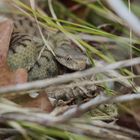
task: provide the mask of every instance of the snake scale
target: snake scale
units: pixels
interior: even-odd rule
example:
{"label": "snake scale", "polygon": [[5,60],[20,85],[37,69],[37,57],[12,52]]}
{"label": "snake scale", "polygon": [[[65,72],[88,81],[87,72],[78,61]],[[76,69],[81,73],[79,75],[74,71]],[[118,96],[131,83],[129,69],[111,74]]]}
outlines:
{"label": "snake scale", "polygon": [[[8,63],[12,70],[14,70],[18,68],[23,68],[27,69],[29,76],[29,81],[47,78],[55,76],[60,74],[63,67],[65,67],[71,70],[83,70],[86,66],[87,57],[82,53],[80,49],[74,46],[73,44],[63,33],[59,32],[54,33],[51,35],[49,35],[45,32],[48,32],[43,28],[42,30],[44,34],[47,34],[45,38],[49,38],[48,41],[53,50],[55,54],[55,56],[46,48],[48,47],[44,47],[43,41],[41,39],[40,34],[38,30],[37,25],[34,21],[27,17],[23,16],[17,16],[12,16],[12,20],[14,21],[14,29],[11,40],[9,49],[8,58]],[[39,38],[41,41],[36,40]]]}

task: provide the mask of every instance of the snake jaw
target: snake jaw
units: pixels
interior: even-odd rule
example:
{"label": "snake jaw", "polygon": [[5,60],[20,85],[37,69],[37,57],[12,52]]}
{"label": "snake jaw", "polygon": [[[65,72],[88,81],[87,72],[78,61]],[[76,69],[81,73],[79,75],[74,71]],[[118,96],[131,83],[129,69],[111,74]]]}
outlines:
{"label": "snake jaw", "polygon": [[72,57],[63,58],[65,57],[59,56],[57,54],[56,59],[56,60],[61,64],[69,69],[76,71],[78,70],[82,70],[86,68],[86,64],[87,60],[83,57],[84,58],[78,58],[76,59]]}
{"label": "snake jaw", "polygon": [[[74,69],[78,70],[82,70],[86,68],[86,61],[80,60],[75,62],[78,64],[76,64],[76,68]],[[77,68],[79,69],[76,69]]]}

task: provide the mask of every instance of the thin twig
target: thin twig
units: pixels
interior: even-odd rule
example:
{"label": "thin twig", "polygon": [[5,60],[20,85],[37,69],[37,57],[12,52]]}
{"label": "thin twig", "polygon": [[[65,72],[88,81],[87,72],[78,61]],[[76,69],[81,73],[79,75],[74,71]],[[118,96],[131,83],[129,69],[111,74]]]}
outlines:
{"label": "thin twig", "polygon": [[118,103],[130,101],[138,99],[140,99],[140,94],[126,94],[128,95],[124,95],[113,97],[106,97],[102,95],[100,95],[93,99],[89,101],[88,102],[74,108],[70,109],[64,113],[64,114],[59,117],[58,117],[56,121],[59,122],[67,121],[71,118],[75,117],[79,117],[80,116],[91,109],[93,109],[102,104],[109,103]]}
{"label": "thin twig", "polygon": [[[131,85],[127,83],[121,81],[128,79],[126,80],[133,78],[140,78],[140,75],[136,75],[138,76],[129,76],[114,78],[108,78],[100,80],[90,81],[92,80],[84,80],[80,82],[76,82],[68,84],[58,85],[57,87],[55,84],[55,87],[53,86],[48,87],[48,88],[44,91],[49,92],[53,93],[52,92],[54,93],[55,91],[58,92],[58,90],[63,89],[67,90],[65,89],[68,89],[66,88],[71,89],[75,87],[84,86],[88,85],[89,86],[91,85],[92,86],[94,82],[95,86],[97,84],[101,84],[107,82],[112,82],[117,81],[122,82],[123,85],[130,87]],[[136,88],[137,90],[137,87]]]}
{"label": "thin twig", "polygon": [[13,86],[1,87],[0,90],[0,94],[15,92],[25,91],[30,90],[35,90],[35,89],[37,90],[42,88],[46,88],[52,85],[56,84],[60,84],[64,83],[69,82],[75,79],[85,77],[90,75],[95,74],[106,72],[110,70],[116,69],[129,66],[139,64],[140,62],[140,57],[136,58],[135,58],[127,60],[117,62],[112,64],[107,64],[109,65],[99,67],[91,68],[88,69],[83,71],[76,72],[71,74],[67,74],[53,78],[43,80],[39,80],[34,82],[31,82],[23,84],[18,84]]}
{"label": "thin twig", "polygon": [[[140,94],[126,94],[128,95],[123,95],[111,97],[106,97],[102,95],[100,95],[89,101],[79,106],[73,107],[75,108],[70,109],[63,114],[59,116],[53,116],[48,114],[40,113],[27,112],[26,113],[23,108],[20,108],[18,109],[20,113],[10,113],[12,110],[8,113],[0,114],[0,121],[9,120],[19,120],[24,121],[35,122],[44,125],[48,126],[49,125],[53,125],[57,123],[61,123],[69,121],[73,118],[78,117],[85,113],[91,109],[93,109],[102,104],[109,103],[118,103],[130,101],[135,100],[140,100]],[[5,109],[4,107],[0,106],[1,111]],[[25,112],[25,113],[20,114],[22,113],[20,112]]]}

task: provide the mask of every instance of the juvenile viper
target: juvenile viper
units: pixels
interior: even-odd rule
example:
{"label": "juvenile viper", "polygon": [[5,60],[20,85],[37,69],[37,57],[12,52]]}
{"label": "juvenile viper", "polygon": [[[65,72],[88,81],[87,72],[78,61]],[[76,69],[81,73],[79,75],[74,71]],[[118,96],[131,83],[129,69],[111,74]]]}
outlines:
{"label": "juvenile viper", "polygon": [[[18,68],[24,68],[28,70],[29,77],[29,81],[51,77],[58,75],[60,73],[62,66],[72,70],[81,70],[85,68],[86,66],[87,57],[82,53],[80,49],[72,45],[72,42],[62,33],[56,33],[52,35],[47,35],[49,43],[53,50],[55,54],[55,58],[52,54],[47,48],[43,48],[44,45],[42,41],[41,42],[35,39],[39,38],[41,41],[39,32],[37,26],[35,22],[26,17],[20,16],[16,16],[15,20],[13,15],[13,17],[12,18],[14,22],[14,31],[12,35],[9,52],[8,57],[8,63],[13,70],[17,69]],[[42,30],[45,35],[47,34],[44,28],[42,28]]]}

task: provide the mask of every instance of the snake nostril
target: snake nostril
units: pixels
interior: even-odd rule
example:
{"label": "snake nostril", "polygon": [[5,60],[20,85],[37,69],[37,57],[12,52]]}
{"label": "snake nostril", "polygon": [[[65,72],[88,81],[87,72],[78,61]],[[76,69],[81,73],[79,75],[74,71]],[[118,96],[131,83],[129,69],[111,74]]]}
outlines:
{"label": "snake nostril", "polygon": [[65,60],[69,61],[71,59],[69,57]]}
{"label": "snake nostril", "polygon": [[71,56],[67,56],[66,60],[68,61],[72,60]]}

